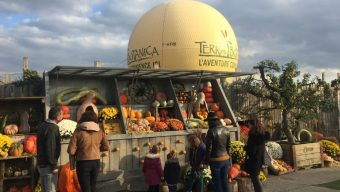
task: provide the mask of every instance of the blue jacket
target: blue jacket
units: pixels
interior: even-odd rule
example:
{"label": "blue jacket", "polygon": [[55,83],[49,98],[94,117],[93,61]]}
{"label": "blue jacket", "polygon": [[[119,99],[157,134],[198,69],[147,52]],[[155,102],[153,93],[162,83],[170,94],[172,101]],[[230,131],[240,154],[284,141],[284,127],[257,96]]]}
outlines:
{"label": "blue jacket", "polygon": [[202,142],[201,142],[197,149],[194,149],[190,148],[189,153],[189,158],[191,167],[195,170],[199,170],[201,164],[205,162],[204,161],[206,150],[206,145]]}

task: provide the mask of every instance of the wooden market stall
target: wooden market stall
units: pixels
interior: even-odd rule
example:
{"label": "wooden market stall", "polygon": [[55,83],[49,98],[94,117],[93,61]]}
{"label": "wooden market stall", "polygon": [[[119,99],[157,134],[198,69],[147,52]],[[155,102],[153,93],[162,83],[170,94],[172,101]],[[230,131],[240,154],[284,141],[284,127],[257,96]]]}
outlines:
{"label": "wooden market stall", "polygon": [[[4,125],[9,125],[14,124],[18,127],[16,132],[14,134],[8,135],[11,139],[13,143],[18,143],[16,142],[24,143],[28,138],[36,133],[40,125],[44,120],[45,108],[45,101],[44,97],[0,97],[0,109],[1,123]],[[21,151],[22,154],[13,156],[3,157],[0,156],[0,192],[5,191],[14,186],[18,188],[31,187],[35,185],[37,175],[36,172],[36,159],[34,155]],[[25,119],[24,117],[26,113],[29,118]],[[26,127],[24,128],[25,123]]]}
{"label": "wooden market stall", "polygon": [[[157,144],[161,146],[161,157],[163,164],[167,154],[172,150],[177,150],[180,163],[183,166],[187,161],[187,135],[191,134],[192,130],[185,116],[189,105],[188,100],[189,95],[193,90],[197,91],[201,91],[204,84],[210,81],[211,96],[214,100],[213,103],[218,103],[225,117],[230,119],[232,124],[228,125],[233,140],[239,140],[239,127],[228,101],[221,86],[220,79],[250,74],[248,73],[222,72],[200,71],[177,71],[116,68],[76,67],[64,66],[58,66],[45,74],[46,106],[46,112],[52,106],[59,105],[61,96],[59,94],[64,91],[70,89],[77,89],[81,90],[85,89],[94,90],[102,97],[97,103],[98,111],[108,106],[116,107],[119,111],[114,130],[109,131],[107,137],[110,143],[111,150],[108,156],[102,158],[101,163],[101,172],[106,172],[118,170],[135,170],[141,168],[142,163],[145,156],[149,150],[150,145]],[[161,118],[164,111],[169,117],[164,118],[174,118],[184,122],[184,130],[174,131],[150,132],[131,131],[129,119],[121,112],[132,107],[133,111],[138,111],[144,114],[150,111],[154,116],[157,115]],[[62,153],[60,159],[60,165],[65,164],[68,160],[67,148],[68,140],[64,140],[62,146]],[[73,103],[68,103],[71,119],[75,120],[79,103]],[[155,96],[164,98],[168,103],[164,105],[161,102],[157,108],[154,105]],[[128,101],[122,100],[122,94],[128,98]],[[74,96],[69,96],[66,100]],[[208,108],[212,105],[208,103]],[[119,128],[117,131],[117,124]]]}

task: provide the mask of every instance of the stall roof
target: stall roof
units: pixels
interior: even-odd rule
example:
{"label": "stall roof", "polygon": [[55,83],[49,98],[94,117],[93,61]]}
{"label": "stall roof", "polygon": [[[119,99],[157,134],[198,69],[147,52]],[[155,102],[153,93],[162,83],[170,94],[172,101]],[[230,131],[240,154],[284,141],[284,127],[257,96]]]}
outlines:
{"label": "stall roof", "polygon": [[255,74],[248,72],[219,72],[215,71],[185,70],[176,71],[172,70],[154,69],[149,69],[115,68],[93,67],[66,66],[57,66],[48,72],[49,76],[86,76],[109,77],[113,77],[130,78],[134,77],[143,78],[161,78],[180,79],[184,79],[197,78],[201,77],[203,79],[213,79],[242,76]]}

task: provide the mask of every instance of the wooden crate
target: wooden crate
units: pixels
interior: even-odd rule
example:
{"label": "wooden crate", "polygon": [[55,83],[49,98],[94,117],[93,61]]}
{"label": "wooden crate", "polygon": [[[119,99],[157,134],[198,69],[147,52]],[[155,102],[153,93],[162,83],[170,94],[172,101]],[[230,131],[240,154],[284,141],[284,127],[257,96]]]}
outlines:
{"label": "wooden crate", "polygon": [[292,147],[294,160],[294,167],[297,168],[311,167],[312,166],[319,165],[323,166],[322,151],[321,143],[317,142],[318,143],[310,143],[306,144],[294,145]]}
{"label": "wooden crate", "polygon": [[322,150],[321,143],[317,142],[318,143],[297,144],[294,145],[286,143],[282,143],[280,144],[283,150],[283,159],[286,163],[290,165],[295,169],[297,169],[319,165],[319,166],[323,167]]}

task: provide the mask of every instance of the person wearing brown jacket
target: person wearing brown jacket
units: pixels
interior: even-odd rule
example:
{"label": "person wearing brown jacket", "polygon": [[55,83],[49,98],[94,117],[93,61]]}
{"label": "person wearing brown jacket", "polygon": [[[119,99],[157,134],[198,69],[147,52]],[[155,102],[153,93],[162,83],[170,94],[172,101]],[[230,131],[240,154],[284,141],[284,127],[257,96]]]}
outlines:
{"label": "person wearing brown jacket", "polygon": [[76,162],[76,170],[78,178],[82,191],[83,192],[92,192],[96,191],[96,182],[98,174],[100,167],[100,153],[109,150],[109,146],[108,142],[105,137],[105,133],[100,129],[98,123],[97,124],[98,119],[97,115],[92,111],[87,111],[83,113],[78,123],[78,126],[74,132],[69,144],[68,148],[68,152],[70,156],[75,156]]}

